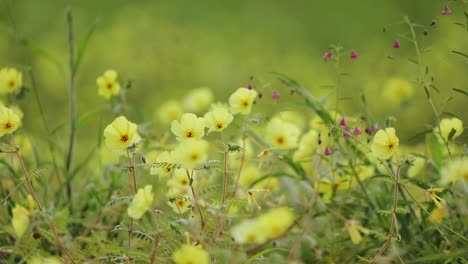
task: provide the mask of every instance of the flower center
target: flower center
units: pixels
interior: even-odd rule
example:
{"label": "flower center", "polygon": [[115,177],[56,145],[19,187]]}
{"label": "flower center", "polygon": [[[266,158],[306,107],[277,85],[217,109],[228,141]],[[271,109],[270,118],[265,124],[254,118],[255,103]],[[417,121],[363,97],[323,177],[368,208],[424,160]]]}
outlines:
{"label": "flower center", "polygon": [[8,86],[11,88],[14,88],[16,83],[15,80],[11,80],[8,82]]}
{"label": "flower center", "polygon": [[190,158],[191,158],[192,162],[193,161],[199,160],[197,159],[199,158],[197,154],[192,154]]}
{"label": "flower center", "polygon": [[189,138],[190,138],[194,137],[194,133],[192,131],[188,131],[190,132],[187,132],[186,136]]}
{"label": "flower center", "polygon": [[120,139],[120,140],[122,143],[126,143],[129,139],[128,135],[122,135]]}
{"label": "flower center", "polygon": [[276,140],[279,145],[282,145],[284,142],[284,138],[282,137],[278,137],[277,140]]}
{"label": "flower center", "polygon": [[4,128],[6,129],[10,129],[12,126],[13,125],[9,122],[8,122],[4,124]]}
{"label": "flower center", "polygon": [[219,123],[216,125],[217,129],[220,129],[224,126],[220,123]]}
{"label": "flower center", "polygon": [[247,101],[243,101],[242,104],[244,107],[248,107],[249,106],[249,102]]}
{"label": "flower center", "polygon": [[392,150],[394,146],[393,143],[390,143],[388,146],[389,149]]}
{"label": "flower center", "polygon": [[112,83],[107,83],[107,89],[110,90],[112,89],[113,85]]}
{"label": "flower center", "polygon": [[183,206],[185,202],[182,200],[178,200],[177,203],[178,206],[181,207]]}

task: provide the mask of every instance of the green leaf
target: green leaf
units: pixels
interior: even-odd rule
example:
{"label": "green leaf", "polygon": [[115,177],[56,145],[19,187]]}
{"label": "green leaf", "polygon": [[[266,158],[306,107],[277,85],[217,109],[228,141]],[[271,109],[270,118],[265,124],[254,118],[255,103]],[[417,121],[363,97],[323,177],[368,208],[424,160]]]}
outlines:
{"label": "green leaf", "polygon": [[450,141],[452,139],[456,132],[456,129],[452,128],[451,129],[448,135],[447,140]]}
{"label": "green leaf", "polygon": [[398,214],[408,214],[409,212],[410,211],[404,208],[399,207],[397,208],[396,208],[395,212]]}
{"label": "green leaf", "polygon": [[1,143],[0,141],[0,152],[4,151],[7,152],[12,152],[16,151],[16,148],[13,146],[9,144]]}
{"label": "green leaf", "polygon": [[423,87],[427,97],[427,99],[430,99],[431,97],[429,92],[426,86]]}
{"label": "green leaf", "polygon": [[95,22],[90,28],[87,33],[85,37],[81,42],[78,49],[76,57],[75,64],[73,65],[72,74],[75,75],[81,63],[85,53],[90,40],[96,28],[97,24],[97,22]]}
{"label": "green leaf", "polygon": [[419,63],[416,61],[416,60],[408,58],[409,61],[414,63],[417,64]]}
{"label": "green leaf", "polygon": [[468,58],[468,55],[462,52],[458,51],[453,51],[451,52],[465,57],[466,58]]}
{"label": "green leaf", "polygon": [[410,142],[414,140],[420,136],[430,133],[434,130],[431,129],[430,129],[423,131],[419,132],[407,140]]}
{"label": "green leaf", "polygon": [[56,67],[60,73],[64,76],[65,76],[63,68],[60,62],[56,58],[49,54],[46,50],[35,44],[29,40],[24,38],[20,38],[19,40],[20,44],[35,54],[46,59],[56,66]]}
{"label": "green leaf", "polygon": [[439,170],[442,168],[443,156],[442,146],[438,139],[437,139],[436,135],[432,134],[427,134],[426,137],[426,146],[430,153],[435,165]]}
{"label": "green leaf", "polygon": [[454,88],[451,89],[457,92],[465,95],[468,96],[468,92],[465,91],[460,89]]}

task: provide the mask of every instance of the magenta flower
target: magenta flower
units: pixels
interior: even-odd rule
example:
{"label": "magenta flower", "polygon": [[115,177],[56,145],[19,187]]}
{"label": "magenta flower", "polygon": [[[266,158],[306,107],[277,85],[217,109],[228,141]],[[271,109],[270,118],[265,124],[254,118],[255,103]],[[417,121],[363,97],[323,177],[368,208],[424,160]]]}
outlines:
{"label": "magenta flower", "polygon": [[345,120],[346,119],[342,118],[339,123],[340,126],[345,127],[347,125]]}
{"label": "magenta flower", "polygon": [[352,51],[350,54],[350,58],[353,59],[357,59],[358,55],[355,51]]}
{"label": "magenta flower", "polygon": [[450,15],[452,12],[447,6],[441,11],[442,16],[443,15]]}
{"label": "magenta flower", "polygon": [[349,127],[345,127],[344,129],[343,136],[347,139],[349,139],[351,136]]}
{"label": "magenta flower", "polygon": [[376,125],[372,125],[370,129],[370,132],[374,132],[378,130],[378,126]]}
{"label": "magenta flower", "polygon": [[280,94],[279,93],[275,91],[274,93],[273,91],[272,98],[273,99],[277,100],[280,99]]}
{"label": "magenta flower", "polygon": [[362,134],[362,130],[357,127],[356,126],[353,132],[353,134],[357,136],[361,134]]}
{"label": "magenta flower", "polygon": [[326,147],[324,154],[327,156],[331,155],[332,153],[331,149],[328,147]]}
{"label": "magenta flower", "polygon": [[248,85],[246,88],[249,90],[253,90],[253,86],[252,85]]}
{"label": "magenta flower", "polygon": [[333,58],[333,54],[330,52],[325,52],[323,56],[323,59],[326,61],[331,60]]}
{"label": "magenta flower", "polygon": [[400,48],[400,42],[396,40],[395,40],[392,45],[394,49],[395,48]]}

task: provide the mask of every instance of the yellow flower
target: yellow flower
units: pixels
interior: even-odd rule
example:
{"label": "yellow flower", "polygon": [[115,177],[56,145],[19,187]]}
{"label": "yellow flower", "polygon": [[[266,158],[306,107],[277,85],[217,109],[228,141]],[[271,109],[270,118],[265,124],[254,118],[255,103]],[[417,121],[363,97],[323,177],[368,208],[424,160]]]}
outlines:
{"label": "yellow flower", "polygon": [[105,141],[108,147],[115,150],[124,150],[128,147],[135,143],[140,142],[141,138],[137,132],[137,125],[127,120],[124,116],[120,116],[114,120],[111,124],[106,127],[104,131]]}
{"label": "yellow flower", "polygon": [[257,96],[257,92],[254,90],[250,90],[246,88],[238,88],[237,91],[232,94],[229,99],[230,110],[232,114],[236,114],[239,113],[245,115],[250,113],[254,101]]}
{"label": "yellow flower", "polygon": [[415,177],[424,169],[426,162],[424,158],[418,156],[417,155],[412,163],[412,166],[409,168],[407,173],[409,178],[413,178]]}
{"label": "yellow flower", "polygon": [[261,243],[266,241],[267,237],[266,233],[258,220],[259,219],[248,219],[250,220],[245,220],[240,223],[232,228],[231,233],[234,238],[235,242],[240,244]]}
{"label": "yellow flower", "polygon": [[98,86],[98,94],[106,99],[111,99],[109,98],[113,95],[118,95],[120,92],[121,87],[117,79],[118,75],[116,71],[114,70],[106,70],[103,75],[97,78],[96,82]]}
{"label": "yellow flower", "polygon": [[278,236],[287,231],[290,226],[294,223],[294,215],[291,209],[286,207],[278,207],[280,208],[275,208],[266,213],[262,214],[258,219],[260,226],[263,226],[265,233],[268,238],[274,238]]}
{"label": "yellow flower", "polygon": [[18,204],[16,204],[14,208],[12,210],[12,224],[14,232],[17,237],[21,237],[24,233],[29,225],[30,219],[29,220],[30,213],[27,209],[22,206]]}
{"label": "yellow flower", "polygon": [[19,116],[12,110],[8,108],[1,106],[0,107],[0,137],[6,134],[9,134],[14,132],[21,124],[21,120]]}
{"label": "yellow flower", "polygon": [[147,185],[143,188],[138,189],[137,193],[133,199],[132,202],[128,208],[127,212],[129,216],[130,217],[136,219],[140,219],[145,212],[151,207],[153,200],[154,195],[153,194],[151,185]]}
{"label": "yellow flower", "polygon": [[346,220],[345,226],[351,238],[353,244],[359,244],[362,239],[360,232],[367,234],[369,233],[369,230],[358,224],[356,221],[352,220],[348,220],[347,222]]}
{"label": "yellow flower", "polygon": [[242,170],[240,174],[239,182],[242,186],[247,187],[248,187],[255,181],[261,177],[261,172],[258,166],[250,165],[249,165],[242,169]]}
{"label": "yellow flower", "polygon": [[392,127],[384,129],[386,130],[381,129],[375,134],[371,148],[372,148],[372,151],[377,158],[383,159],[387,159],[391,157],[395,152],[397,147],[398,147],[399,141],[398,137],[395,136],[395,128]]}
{"label": "yellow flower", "polygon": [[304,134],[300,141],[298,150],[294,153],[293,158],[294,161],[296,162],[307,159],[310,159],[311,157],[315,152],[318,146],[318,133],[317,131],[312,129],[308,133]]}
{"label": "yellow flower", "polygon": [[209,254],[205,250],[200,247],[189,245],[182,245],[180,248],[173,253],[172,258],[176,264],[209,264],[210,262],[210,258]]}
{"label": "yellow flower", "polygon": [[180,122],[177,120],[172,121],[171,130],[176,137],[177,140],[180,141],[188,139],[201,139],[204,135],[204,129],[206,125],[205,123],[205,119],[201,117],[197,117],[195,114],[189,113],[185,113],[181,118]]}
{"label": "yellow flower", "polygon": [[224,108],[219,107],[215,109],[214,109],[210,112],[206,113],[204,117],[206,124],[208,128],[208,133],[212,132],[213,131],[220,132],[224,130],[233,120],[233,116],[228,110]]}
{"label": "yellow flower", "polygon": [[434,221],[436,223],[441,223],[444,218],[448,215],[448,209],[444,207],[440,208],[436,208],[431,212],[430,216],[430,220]]}
{"label": "yellow flower", "polygon": [[388,101],[395,104],[400,104],[410,99],[414,93],[412,85],[407,81],[406,80],[398,79],[391,79],[386,82],[383,93],[383,95],[387,100]]}
{"label": "yellow flower", "polygon": [[[459,119],[455,117],[451,118],[445,118],[441,120],[439,125],[440,127],[441,134],[444,140],[445,141],[449,140],[449,136],[453,128],[455,131],[451,139],[455,139],[457,137],[461,135],[464,129],[462,120]],[[440,135],[439,132],[439,127],[434,128],[436,135]]]}
{"label": "yellow flower", "polygon": [[441,204],[441,202],[445,204],[446,203],[444,199],[443,199],[434,193],[438,192],[442,192],[443,190],[443,188],[432,188],[425,191],[425,195],[432,199],[435,204],[438,207],[436,208],[441,208],[445,207]]}
{"label": "yellow flower", "polygon": [[181,164],[183,168],[192,169],[200,165],[207,160],[208,154],[207,156],[208,144],[205,140],[187,140],[181,142],[176,149],[172,152],[173,158],[177,163]]}
{"label": "yellow flower", "polygon": [[190,209],[191,209],[192,204],[192,200],[187,196],[183,195],[170,195],[167,200],[167,204],[173,209],[173,211],[179,214],[182,214],[186,212]]}
{"label": "yellow flower", "polygon": [[305,121],[303,115],[300,114],[300,113],[293,111],[281,111],[278,115],[279,118],[284,121],[293,124],[295,124],[298,128],[303,129],[305,125]]}
{"label": "yellow flower", "polygon": [[300,131],[296,126],[288,122],[285,122],[278,118],[274,118],[267,124],[266,131],[266,138],[267,142],[271,144],[272,147],[279,149],[287,149],[296,147]]}
{"label": "yellow flower", "polygon": [[0,70],[0,94],[6,94],[14,92],[19,91],[23,84],[22,77],[22,73],[13,68],[4,68]]}
{"label": "yellow flower", "polygon": [[33,256],[27,260],[27,264],[62,264],[63,262],[57,257],[47,257],[37,256]]}
{"label": "yellow flower", "polygon": [[446,165],[442,170],[441,173],[440,184],[444,186],[448,185],[450,183],[461,181],[467,182],[468,180],[468,158],[464,157],[465,158],[460,158],[449,161]]}
{"label": "yellow flower", "polygon": [[165,124],[169,124],[173,121],[178,119],[183,115],[184,111],[182,107],[181,103],[175,100],[169,100],[164,102],[164,103],[160,105],[157,111],[157,116],[160,121]]}
{"label": "yellow flower", "polygon": [[183,104],[187,112],[188,111],[198,113],[204,111],[210,106],[213,101],[214,96],[213,95],[212,91],[208,88],[204,87],[192,90],[185,96],[183,100]]}
{"label": "yellow flower", "polygon": [[153,175],[159,175],[163,177],[167,176],[168,175],[172,172],[173,166],[174,161],[170,152],[166,151],[165,151],[158,155],[156,159],[156,163],[160,163],[160,165],[156,165],[150,169],[150,174]]}
{"label": "yellow flower", "polygon": [[[183,194],[187,192],[189,190],[190,184],[187,174],[187,171],[184,169],[174,169],[173,172],[171,179],[168,181],[168,185],[174,193]],[[194,177],[195,173],[193,173],[192,177]]]}
{"label": "yellow flower", "polygon": [[118,154],[113,151],[106,145],[102,145],[99,150],[99,156],[102,163],[107,165],[108,164],[114,164],[118,162],[120,157]]}

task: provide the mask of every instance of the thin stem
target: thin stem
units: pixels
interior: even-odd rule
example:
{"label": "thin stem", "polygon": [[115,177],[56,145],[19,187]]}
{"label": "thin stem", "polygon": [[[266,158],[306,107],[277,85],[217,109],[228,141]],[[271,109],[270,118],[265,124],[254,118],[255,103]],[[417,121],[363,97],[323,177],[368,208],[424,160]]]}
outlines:
{"label": "thin stem", "polygon": [[[21,169],[22,167],[22,172],[30,192],[40,212],[44,214],[45,216],[45,211],[43,206],[38,197],[37,194],[34,189],[29,176],[26,169],[23,159],[19,152],[19,150],[17,150],[9,153],[14,153],[20,163]],[[49,226],[53,234],[62,253],[64,255],[72,262],[70,263],[75,263],[75,261],[73,260],[64,246],[57,232],[54,224],[52,220],[46,218]]]}
{"label": "thin stem", "polygon": [[371,262],[371,263],[375,263],[379,257],[383,254],[388,246],[391,242],[393,237],[394,231],[395,233],[396,231],[397,237],[399,237],[397,224],[397,220],[396,213],[398,205],[399,185],[399,180],[401,165],[398,165],[395,175],[394,197],[393,207],[391,212],[392,218],[389,234],[388,233],[387,239],[384,244],[376,255]]}
{"label": "thin stem", "polygon": [[74,69],[75,65],[74,34],[73,27],[73,16],[70,8],[67,12],[68,38],[69,50],[69,66],[70,74],[68,87],[69,89],[69,109],[70,127],[69,144],[67,158],[66,162],[67,180],[67,197],[69,201],[71,198],[72,192],[70,178],[70,174],[74,153],[76,138],[76,92],[75,73]]}
{"label": "thin stem", "polygon": [[188,170],[186,170],[187,175],[190,185],[191,190],[194,200],[195,205],[199,213],[201,224],[201,229],[200,233],[204,230],[205,226],[205,221],[202,213],[201,210],[200,206],[198,204],[198,199],[196,195],[195,191],[193,187],[193,176],[192,178]]}
{"label": "thin stem", "polygon": [[248,116],[247,116],[244,121],[243,129],[242,134],[242,152],[240,164],[238,173],[237,177],[235,181],[235,185],[234,189],[232,193],[232,197],[235,197],[237,192],[238,187],[240,178],[244,163],[245,157],[246,136],[248,119]]}
{"label": "thin stem", "polygon": [[[223,206],[225,202],[227,189],[228,181],[228,152],[225,148],[223,157],[224,159],[224,173],[223,190],[221,204]],[[223,144],[223,148],[224,146],[224,138],[222,133],[221,131],[221,136]]]}
{"label": "thin stem", "polygon": [[[134,162],[132,158],[130,157],[130,153],[128,149],[125,151],[127,152],[127,156],[131,172],[131,179],[129,179],[129,182],[130,190],[134,192],[132,193],[136,195],[137,191],[136,176]],[[131,263],[131,258],[130,254],[131,248],[131,236],[132,238],[134,220],[131,216],[130,218],[130,223],[128,231],[128,236],[127,255],[127,263]],[[132,187],[131,185],[133,185],[133,189]]]}

